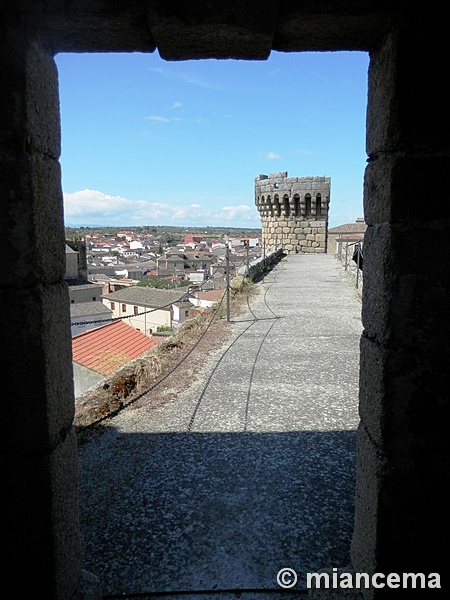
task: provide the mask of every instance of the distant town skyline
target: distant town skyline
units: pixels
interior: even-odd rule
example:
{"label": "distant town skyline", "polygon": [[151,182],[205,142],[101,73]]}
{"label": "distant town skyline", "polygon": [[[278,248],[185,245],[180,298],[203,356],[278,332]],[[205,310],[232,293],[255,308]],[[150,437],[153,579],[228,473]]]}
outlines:
{"label": "distant town skyline", "polygon": [[365,116],[367,100],[368,54],[357,52],[273,54],[267,61],[209,60],[165,62],[156,54],[59,54],[56,58],[59,73],[62,131],[62,178],[66,226],[188,226],[261,227],[259,215],[254,204],[254,177],[286,170],[290,177],[331,176],[330,228],[363,217],[362,200],[365,161]]}

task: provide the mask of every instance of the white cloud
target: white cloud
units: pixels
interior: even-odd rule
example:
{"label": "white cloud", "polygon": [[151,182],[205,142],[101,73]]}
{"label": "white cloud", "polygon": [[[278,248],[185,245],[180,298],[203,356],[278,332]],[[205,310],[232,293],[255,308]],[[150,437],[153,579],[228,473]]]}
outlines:
{"label": "white cloud", "polygon": [[171,119],[166,117],[154,115],[149,116],[143,118],[145,119],[154,122],[156,122],[167,123],[171,121]]}
{"label": "white cloud", "polygon": [[175,109],[182,108],[183,106],[183,104],[181,102],[177,101],[176,100],[173,104],[172,108]]}
{"label": "white cloud", "polygon": [[255,207],[242,204],[221,206],[218,201],[211,198],[205,201],[205,207],[195,202],[185,205],[169,202],[165,203],[142,200],[132,200],[118,196],[114,196],[95,190],[86,190],[69,193],[64,193],[64,208],[66,224],[88,225],[92,223],[107,226],[124,225],[147,225],[151,224],[185,226],[217,226],[226,225],[239,227],[243,222],[252,227],[260,227],[260,219]]}
{"label": "white cloud", "polygon": [[64,209],[66,218],[77,218],[80,216],[87,216],[101,214],[105,217],[117,215],[136,208],[136,205],[142,204],[142,201],[131,201],[125,198],[118,196],[112,196],[99,191],[86,189],[72,193],[64,193]]}
{"label": "white cloud", "polygon": [[252,212],[250,206],[245,205],[241,205],[235,206],[225,206],[220,210],[219,217],[228,221],[232,221],[238,219],[242,219],[247,220],[251,217],[250,213]]}
{"label": "white cloud", "polygon": [[274,152],[268,152],[264,153],[261,153],[266,160],[275,160],[282,159],[281,155],[278,154]]}
{"label": "white cloud", "polygon": [[179,75],[180,80],[191,85],[207,89],[216,90],[223,90],[224,88],[211,83],[198,76],[196,73],[188,72]]}

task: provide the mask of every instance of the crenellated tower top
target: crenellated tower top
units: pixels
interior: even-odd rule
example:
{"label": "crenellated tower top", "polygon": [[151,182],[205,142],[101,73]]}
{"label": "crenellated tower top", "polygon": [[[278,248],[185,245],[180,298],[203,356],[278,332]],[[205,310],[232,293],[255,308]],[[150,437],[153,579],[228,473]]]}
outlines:
{"label": "crenellated tower top", "polygon": [[285,252],[326,253],[328,222],[328,213],[331,185],[331,177],[288,177],[288,172],[276,172],[268,175],[258,175],[255,179],[255,203],[260,214],[262,223],[262,236],[267,252],[282,247]]}

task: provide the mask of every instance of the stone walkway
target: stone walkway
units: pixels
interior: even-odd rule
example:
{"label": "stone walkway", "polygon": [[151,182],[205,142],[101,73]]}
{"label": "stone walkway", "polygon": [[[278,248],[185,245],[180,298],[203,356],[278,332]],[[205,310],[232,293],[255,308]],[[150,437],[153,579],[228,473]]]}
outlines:
{"label": "stone walkway", "polygon": [[[104,595],[189,590],[278,589],[276,575],[284,567],[294,568],[299,577],[295,589],[305,587],[306,573],[323,568],[347,566],[353,525],[355,461],[355,431],[357,424],[360,320],[361,304],[340,263],[329,255],[289,255],[265,278],[245,315],[232,325],[234,335],[223,349],[213,352],[201,373],[186,392],[172,402],[151,410],[144,406],[128,408],[111,421],[106,431],[80,448],[81,525],[85,547],[85,568],[100,577]],[[239,596],[229,592],[204,595],[181,595],[176,598],[234,598]],[[279,593],[242,593],[245,600],[277,598]]]}

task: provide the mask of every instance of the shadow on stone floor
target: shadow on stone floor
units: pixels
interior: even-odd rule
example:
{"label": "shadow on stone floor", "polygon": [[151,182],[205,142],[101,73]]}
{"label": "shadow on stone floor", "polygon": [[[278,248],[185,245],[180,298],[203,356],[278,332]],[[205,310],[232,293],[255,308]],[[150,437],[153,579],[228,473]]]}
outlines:
{"label": "shadow on stone floor", "polygon": [[80,448],[81,527],[84,541],[84,568],[100,577],[104,594],[155,592],[180,590],[277,588],[276,575],[282,567],[294,568],[298,575],[297,588],[305,587],[306,573],[328,567],[342,567],[349,564],[349,550],[353,527],[355,472],[355,431],[316,431],[257,433],[122,433],[113,427],[109,427]]}

